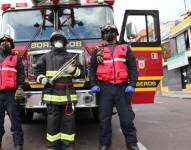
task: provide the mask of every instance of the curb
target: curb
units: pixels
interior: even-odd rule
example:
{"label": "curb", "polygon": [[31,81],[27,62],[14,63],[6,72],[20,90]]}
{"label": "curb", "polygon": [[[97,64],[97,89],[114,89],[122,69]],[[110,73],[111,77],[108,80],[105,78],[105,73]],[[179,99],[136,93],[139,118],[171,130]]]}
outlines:
{"label": "curb", "polygon": [[186,99],[191,99],[191,94],[182,94],[168,93],[163,93],[160,95],[167,97],[181,98]]}

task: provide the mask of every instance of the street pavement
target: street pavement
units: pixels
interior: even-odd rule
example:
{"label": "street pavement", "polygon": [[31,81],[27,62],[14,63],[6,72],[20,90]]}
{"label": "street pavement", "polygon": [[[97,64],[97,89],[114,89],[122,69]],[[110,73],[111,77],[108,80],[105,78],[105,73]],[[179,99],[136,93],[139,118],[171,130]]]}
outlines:
{"label": "street pavement", "polygon": [[[133,108],[136,114],[135,124],[138,130],[139,146],[142,148],[139,150],[190,150],[191,148],[191,99],[185,99],[168,97],[156,96],[155,104],[139,105],[134,105]],[[98,125],[87,112],[81,112],[77,117],[77,126],[76,130],[77,134],[75,146],[76,150],[98,150],[99,147],[98,142],[98,136],[99,130]],[[36,114],[34,120],[31,124],[24,124],[23,126],[25,137],[24,135],[25,142],[24,146],[24,150],[46,150],[46,117],[38,114]],[[121,132],[119,122],[117,115],[115,115],[112,122],[113,126],[113,142],[111,150],[125,150],[125,145],[122,133]],[[12,137],[10,131],[10,123],[8,118],[6,117],[5,121],[6,133],[3,139],[3,150],[13,150]]]}

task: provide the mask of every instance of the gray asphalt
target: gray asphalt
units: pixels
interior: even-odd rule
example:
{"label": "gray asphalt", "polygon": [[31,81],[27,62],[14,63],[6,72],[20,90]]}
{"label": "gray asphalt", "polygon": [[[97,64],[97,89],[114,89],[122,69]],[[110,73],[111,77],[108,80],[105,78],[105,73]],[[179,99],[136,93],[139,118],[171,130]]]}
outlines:
{"label": "gray asphalt", "polygon": [[[157,96],[154,104],[140,105],[133,105],[136,115],[135,124],[138,131],[138,135],[140,143],[144,145],[148,150],[191,150],[191,99],[186,99],[172,98]],[[77,134],[75,146],[76,150],[98,150],[99,145],[98,144],[98,124],[93,120],[91,116],[84,112],[77,116],[77,126],[76,130]],[[24,124],[23,126],[25,143],[24,146],[24,150],[46,150],[46,117],[36,114],[34,120],[31,124]],[[113,142],[111,150],[125,150],[125,145],[123,137],[119,125],[119,121],[117,115],[115,115],[112,122],[113,126]],[[8,118],[6,117],[5,121],[6,133],[3,139],[3,150],[13,150],[13,146],[12,137],[10,131],[10,123]]]}

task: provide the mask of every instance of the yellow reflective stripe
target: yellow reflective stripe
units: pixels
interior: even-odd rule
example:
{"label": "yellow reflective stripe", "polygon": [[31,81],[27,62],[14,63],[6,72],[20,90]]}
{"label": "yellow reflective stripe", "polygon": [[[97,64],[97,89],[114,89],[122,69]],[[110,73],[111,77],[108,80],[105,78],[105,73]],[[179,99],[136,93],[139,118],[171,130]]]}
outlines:
{"label": "yellow reflective stripe", "polygon": [[[46,76],[48,77],[52,77],[58,72],[56,71],[46,71]],[[71,74],[65,74],[67,73],[63,74],[62,73],[61,77],[65,77],[72,76]]]}
{"label": "yellow reflective stripe", "polygon": [[77,100],[77,95],[70,95],[72,100]]}
{"label": "yellow reflective stripe", "polygon": [[84,83],[74,83],[74,87],[84,87]]}
{"label": "yellow reflective stripe", "polygon": [[50,142],[54,142],[61,139],[61,140],[74,141],[75,137],[75,134],[71,134],[59,133],[55,135],[51,135],[47,133],[47,140]]}
{"label": "yellow reflective stripe", "polygon": [[132,47],[132,49],[131,47],[132,51],[154,51],[161,52],[162,50],[162,48],[160,47]]}
{"label": "yellow reflective stripe", "polygon": [[55,135],[51,135],[47,133],[47,140],[51,142],[54,142],[61,139],[61,133],[59,133]]}
{"label": "yellow reflective stripe", "polygon": [[39,76],[38,74],[38,78],[37,76],[36,82],[40,83],[40,79],[46,77],[45,75],[41,74]]}
{"label": "yellow reflective stripe", "polygon": [[81,70],[77,67],[77,68],[74,75],[72,75],[76,77],[79,76],[81,74]]}
{"label": "yellow reflective stripe", "polygon": [[[43,99],[43,100],[53,102],[66,102],[68,100],[67,97],[68,96],[60,96],[56,95],[44,94]],[[71,96],[71,100],[73,101],[77,100],[77,95],[69,95]]]}
{"label": "yellow reflective stripe", "polygon": [[140,76],[139,75],[138,80],[160,80],[164,77],[162,76]]}
{"label": "yellow reflective stripe", "polygon": [[30,84],[30,87],[33,88],[44,88],[44,85],[40,84]]}
{"label": "yellow reflective stripe", "polygon": [[61,140],[74,141],[75,135],[76,134],[70,134],[72,135],[68,134],[61,133]]}
{"label": "yellow reflective stripe", "polygon": [[138,92],[149,92],[156,91],[158,89],[156,88],[135,88],[135,91]]}

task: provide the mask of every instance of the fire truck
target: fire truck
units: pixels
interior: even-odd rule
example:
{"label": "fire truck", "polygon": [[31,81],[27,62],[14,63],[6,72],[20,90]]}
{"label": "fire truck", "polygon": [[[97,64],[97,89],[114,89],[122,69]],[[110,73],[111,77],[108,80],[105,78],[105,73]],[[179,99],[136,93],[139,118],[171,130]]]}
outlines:
{"label": "fire truck", "polygon": [[[25,67],[26,79],[24,88],[25,94],[25,100],[21,103],[22,107],[22,115],[23,121],[27,122],[32,120],[34,112],[41,112],[46,111],[46,107],[41,100],[43,85],[36,83],[35,79],[34,70],[37,61],[40,56],[50,51],[51,47],[49,41],[50,35],[55,31],[62,30],[69,41],[67,48],[67,52],[78,54],[78,58],[83,67],[83,76],[79,79],[73,79],[74,85],[77,91],[78,101],[76,108],[79,109],[86,109],[90,111],[97,120],[99,103],[95,94],[91,93],[90,88],[90,62],[91,56],[95,48],[102,43],[100,27],[106,24],[114,24],[114,18],[113,5],[116,0],[86,0],[86,2],[82,3],[78,0],[41,0],[36,2],[33,0],[34,6],[29,7],[26,3],[17,3],[13,6],[12,4],[2,4],[1,9],[3,10],[2,19],[1,35],[8,34],[14,39],[15,47],[13,51],[22,58]],[[121,30],[119,38],[119,43],[125,43],[131,46],[131,48],[135,55],[139,76],[136,87],[136,91],[132,96],[132,102],[136,104],[154,103],[154,98],[157,87],[162,77],[162,54],[159,21],[159,12],[156,10],[126,10],[124,14],[124,18],[121,26]]]}

